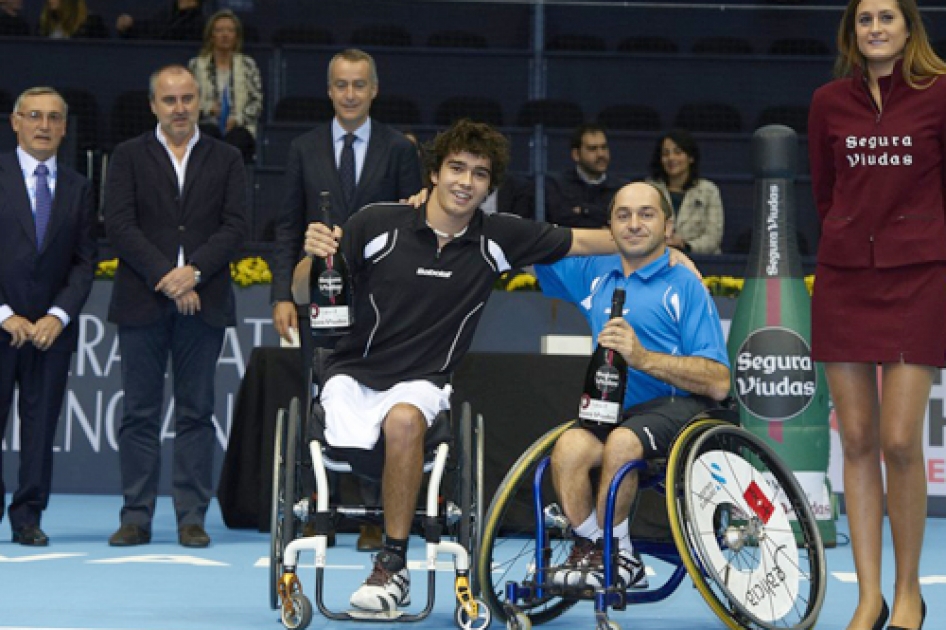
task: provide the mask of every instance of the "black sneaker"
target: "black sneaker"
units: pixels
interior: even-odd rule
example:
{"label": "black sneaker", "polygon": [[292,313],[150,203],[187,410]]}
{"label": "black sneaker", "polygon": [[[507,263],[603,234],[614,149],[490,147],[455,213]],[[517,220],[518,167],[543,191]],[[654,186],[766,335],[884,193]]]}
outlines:
{"label": "black sneaker", "polygon": [[410,604],[409,590],[410,586],[410,577],[404,559],[383,550],[375,556],[373,569],[371,574],[360,588],[351,597],[350,602],[353,607],[370,612],[393,612],[400,606],[405,606]]}

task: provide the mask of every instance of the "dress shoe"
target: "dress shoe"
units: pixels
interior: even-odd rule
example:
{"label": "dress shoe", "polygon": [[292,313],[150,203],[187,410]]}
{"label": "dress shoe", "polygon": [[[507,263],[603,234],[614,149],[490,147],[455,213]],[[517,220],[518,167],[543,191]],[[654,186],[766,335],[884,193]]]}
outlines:
{"label": "dress shoe", "polygon": [[377,552],[382,550],[382,528],[378,525],[361,525],[356,547],[358,551],[367,552]]}
{"label": "dress shoe", "polygon": [[877,619],[873,625],[873,630],[883,630],[884,627],[889,617],[889,608],[887,603],[884,598],[882,601],[882,607]]}
{"label": "dress shoe", "polygon": [[[925,601],[921,596],[921,619],[920,624],[917,630],[922,630],[926,615],[927,611]],[[910,630],[902,626],[889,625],[886,630]]]}
{"label": "dress shoe", "polygon": [[109,538],[108,543],[111,546],[120,547],[141,545],[150,543],[151,539],[151,532],[137,525],[131,524],[124,524]]}
{"label": "dress shoe", "polygon": [[13,530],[12,537],[12,542],[27,546],[47,546],[49,543],[49,539],[43,531],[38,525],[29,525]]}
{"label": "dress shoe", "polygon": [[179,542],[182,546],[192,548],[205,548],[210,545],[211,539],[202,526],[194,524],[179,526]]}

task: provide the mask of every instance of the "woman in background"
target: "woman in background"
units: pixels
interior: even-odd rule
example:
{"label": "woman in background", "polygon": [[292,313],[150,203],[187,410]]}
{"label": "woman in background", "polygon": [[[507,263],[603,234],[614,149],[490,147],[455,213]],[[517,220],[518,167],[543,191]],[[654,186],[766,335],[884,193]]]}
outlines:
{"label": "woman in background", "polygon": [[108,32],[101,17],[97,15],[90,13],[85,0],[46,0],[40,15],[38,34],[43,37],[56,38],[108,38]]}
{"label": "woman in background", "polygon": [[240,149],[246,162],[252,162],[255,152],[255,141],[258,120],[262,110],[262,92],[260,72],[254,60],[241,52],[243,43],[243,29],[239,19],[231,10],[223,10],[214,14],[207,23],[204,34],[204,44],[199,56],[189,60],[189,68],[196,78],[201,89],[200,124],[201,131],[222,139]]}
{"label": "woman in background", "polygon": [[822,227],[812,308],[812,357],[824,363],[839,422],[844,464],[844,491],[860,598],[849,628],[883,628],[890,612],[882,593],[882,536],[885,492],[881,464],[882,454],[889,488],[886,499],[895,557],[894,599],[889,629],[921,628],[926,612],[919,585],[919,566],[927,514],[927,492],[923,443],[924,418],[936,369],[946,364],[946,231],[944,147],[946,143],[946,66],[931,48],[915,0],[850,0],[842,17],[837,38],[839,53],[835,70],[838,79],[816,90],[809,113],[809,151],[813,192]]}
{"label": "woman in background", "polygon": [[676,129],[668,132],[658,139],[651,160],[651,177],[647,180],[659,188],[671,201],[674,211],[674,234],[667,239],[667,244],[687,253],[708,254],[720,254],[724,228],[724,212],[719,191],[715,184],[699,175],[700,156],[698,146],[688,131]]}

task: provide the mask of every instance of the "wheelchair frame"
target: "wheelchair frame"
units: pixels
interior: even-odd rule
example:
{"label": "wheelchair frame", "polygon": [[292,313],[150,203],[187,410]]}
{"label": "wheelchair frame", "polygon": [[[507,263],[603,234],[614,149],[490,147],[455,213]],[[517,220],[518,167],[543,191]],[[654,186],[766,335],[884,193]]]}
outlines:
{"label": "wheelchair frame", "polygon": [[[664,466],[640,460],[627,463],[618,471],[609,488],[604,531],[613,531],[614,501],[621,482],[632,471],[653,473],[640,476],[640,490],[651,488],[665,493],[672,541],[634,540],[635,550],[672,565],[671,576],[656,588],[625,590],[616,584],[617,541],[605,536],[603,558],[607,587],[598,589],[555,585],[550,580],[553,561],[565,559],[568,523],[556,506],[543,502],[543,484],[554,442],[568,429],[578,425],[573,421],[554,427],[530,446],[510,468],[494,496],[485,519],[477,563],[483,598],[508,629],[524,630],[558,617],[582,599],[594,599],[596,630],[617,630],[620,626],[608,617],[608,609],[624,610],[627,605],[660,601],[674,592],[687,574],[715,614],[730,628],[805,629],[813,626],[823,605],[826,581],[824,547],[807,498],[792,474],[765,443],[752,434],[724,420],[710,419],[701,414],[678,434]],[[531,513],[535,523],[534,538],[510,554],[496,554],[496,548],[512,541],[514,548],[518,539],[502,529],[517,495],[531,489]],[[525,562],[524,576],[512,575],[506,557],[513,564]],[[790,526],[787,514],[793,511],[797,517],[797,529]],[[504,587],[497,584],[496,573],[506,580]]]}
{"label": "wheelchair frame", "polygon": [[[442,440],[436,445],[432,462],[425,459],[424,472],[429,473],[424,508],[415,515],[415,522],[420,519],[426,544],[427,598],[425,607],[416,614],[401,610],[378,612],[354,610],[333,611],[326,606],[323,596],[328,540],[337,516],[378,520],[384,515],[381,509],[362,506],[330,506],[327,470],[351,472],[351,465],[327,458],[322,442],[313,438],[309,443],[316,488],[316,503],[302,493],[300,450],[302,445],[301,404],[298,398],[292,400],[287,414],[280,409],[274,453],[273,501],[271,507],[270,605],[280,611],[281,622],[291,630],[307,628],[313,617],[313,604],[303,593],[296,569],[301,551],[314,551],[316,573],[315,604],[321,614],[329,619],[389,622],[406,622],[423,620],[432,612],[436,588],[436,562],[438,554],[445,553],[454,556],[456,574],[454,590],[457,600],[454,619],[458,627],[468,630],[486,628],[491,620],[491,610],[476,596],[477,583],[471,557],[482,516],[482,465],[483,439],[482,416],[477,416],[474,427],[469,404],[462,404],[457,425],[450,428],[460,440],[456,470],[460,504],[440,506],[439,493],[443,476],[447,469],[452,439]],[[300,538],[301,525],[312,519],[315,536]],[[455,526],[457,542],[442,539],[445,526]]]}

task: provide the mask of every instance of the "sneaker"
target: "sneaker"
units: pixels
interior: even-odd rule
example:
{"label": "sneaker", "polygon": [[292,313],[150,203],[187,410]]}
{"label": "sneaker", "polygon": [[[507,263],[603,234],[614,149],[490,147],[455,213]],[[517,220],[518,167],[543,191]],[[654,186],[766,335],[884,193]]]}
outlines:
{"label": "sneaker", "polygon": [[585,574],[590,570],[596,568],[600,571],[603,562],[602,557],[602,546],[600,542],[596,543],[584,537],[575,536],[573,545],[569,555],[563,564],[551,569],[551,580],[553,584],[560,586],[582,586]]}
{"label": "sneaker", "polygon": [[409,589],[410,585],[410,576],[404,560],[386,551],[382,551],[375,556],[373,569],[370,575],[364,583],[351,597],[350,603],[353,607],[370,612],[393,612],[400,606],[410,605]]}
{"label": "sneaker", "polygon": [[[649,585],[647,578],[645,565],[636,551],[631,552],[620,548],[617,559],[618,579],[618,586],[624,589],[646,589]],[[584,581],[579,585],[594,588],[606,588],[602,563],[597,567],[585,572]]]}

